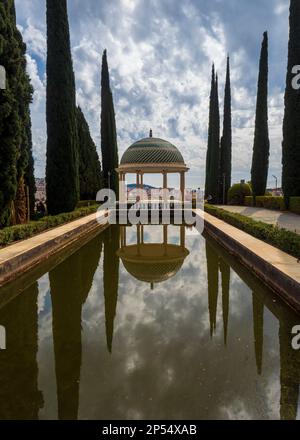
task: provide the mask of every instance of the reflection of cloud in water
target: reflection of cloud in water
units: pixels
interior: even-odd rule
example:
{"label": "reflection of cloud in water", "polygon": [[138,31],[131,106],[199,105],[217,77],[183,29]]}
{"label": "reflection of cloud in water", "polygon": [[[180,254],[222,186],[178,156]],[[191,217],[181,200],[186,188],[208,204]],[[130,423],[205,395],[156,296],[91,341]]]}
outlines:
{"label": "reflection of cloud in water", "polygon": [[[263,343],[258,339],[254,345],[253,302],[252,289],[245,284],[234,271],[230,270],[230,301],[229,305],[227,347],[224,346],[224,308],[226,304],[222,290],[221,273],[218,269],[218,292],[216,305],[210,297],[211,316],[216,322],[216,332],[210,337],[210,317],[208,303],[208,288],[207,259],[204,239],[200,236],[186,237],[186,246],[190,252],[176,276],[156,285],[152,292],[149,284],[135,280],[120,263],[116,307],[111,307],[109,294],[104,292],[103,268],[105,249],[102,253],[94,274],[92,287],[82,309],[82,361],[80,374],[79,407],[78,417],[83,418],[119,419],[128,418],[164,419],[279,418],[280,400],[282,389],[280,382],[280,365],[282,372],[281,378],[282,384],[287,384],[291,373],[297,383],[296,371],[290,371],[288,365],[298,366],[291,352],[282,353],[286,361],[280,364],[279,327],[278,319],[264,306],[262,329],[260,320],[255,317],[257,337],[263,332]],[[57,417],[56,383],[52,339],[52,318],[46,306],[48,282],[46,277],[39,282],[42,314],[39,319],[39,388],[43,390],[45,405],[39,415],[43,418]],[[153,227],[148,234],[152,242],[162,238],[160,227]],[[108,353],[106,335],[108,329],[113,329],[112,353]],[[282,347],[288,343],[288,325],[280,329]],[[281,416],[293,415],[292,399]],[[176,239],[176,228],[169,228],[169,243]],[[128,231],[128,243],[133,243],[135,239],[133,231]],[[257,366],[262,362],[262,376],[257,375]],[[285,322],[289,323],[289,312],[285,311]],[[219,265],[218,254],[215,264]]]}

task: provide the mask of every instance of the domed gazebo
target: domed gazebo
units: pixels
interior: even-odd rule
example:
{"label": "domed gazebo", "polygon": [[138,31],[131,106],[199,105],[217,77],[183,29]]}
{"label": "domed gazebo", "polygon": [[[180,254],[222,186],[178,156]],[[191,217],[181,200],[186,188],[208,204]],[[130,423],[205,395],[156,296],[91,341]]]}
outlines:
{"label": "domed gazebo", "polygon": [[153,290],[154,284],[163,282],[171,278],[177,274],[181,268],[185,260],[189,253],[185,246],[185,226],[179,226],[180,236],[180,244],[168,243],[168,225],[162,225],[163,231],[163,243],[146,243],[144,239],[144,226],[139,224],[135,226],[137,231],[136,236],[136,243],[127,244],[126,233],[127,226],[120,226],[120,247],[117,254],[121,259],[126,270],[136,279],[150,284]]}
{"label": "domed gazebo", "polygon": [[119,167],[117,170],[122,188],[125,184],[126,174],[136,174],[136,183],[137,189],[143,188],[144,174],[163,174],[163,189],[168,189],[168,184],[167,175],[170,173],[180,173],[180,189],[183,199],[185,190],[185,173],[190,169],[188,169],[180,152],[176,146],[165,140],[152,137],[152,130],[150,130],[150,134],[148,138],[141,139],[130,146],[124,153]]}

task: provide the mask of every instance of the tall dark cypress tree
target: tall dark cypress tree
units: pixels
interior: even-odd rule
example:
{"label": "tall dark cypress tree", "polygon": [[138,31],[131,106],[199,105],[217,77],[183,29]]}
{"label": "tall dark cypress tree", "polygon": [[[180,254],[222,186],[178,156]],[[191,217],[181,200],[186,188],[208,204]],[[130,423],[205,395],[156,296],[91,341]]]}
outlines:
{"label": "tall dark cypress tree", "polygon": [[232,131],[231,108],[231,93],[230,70],[230,60],[228,55],[227,62],[227,67],[225,89],[224,104],[223,127],[223,135],[221,139],[220,162],[220,175],[219,179],[220,185],[220,196],[219,198],[221,202],[227,204],[227,197],[228,191],[231,186],[232,157]]}
{"label": "tall dark cypress tree", "polygon": [[251,176],[252,188],[254,196],[261,196],[265,195],[267,184],[270,148],[268,124],[268,33],[264,32],[260,58],[258,83],[257,100],[256,110],[255,131],[252,163]]}
{"label": "tall dark cypress tree", "polygon": [[219,107],[218,84],[218,75],[216,75],[214,90],[213,109],[213,123],[212,132],[211,149],[211,153],[209,165],[208,193],[211,197],[211,203],[217,203],[219,198],[219,177],[220,155],[220,118]]}
{"label": "tall dark cypress tree", "polygon": [[[25,185],[28,187],[29,191],[29,204],[30,214],[31,218],[34,214],[35,210],[35,200],[36,186],[34,172],[34,161],[32,149],[32,138],[31,123],[30,118],[27,124],[28,158],[28,162],[25,171]],[[29,114],[29,119],[30,117],[30,112]]]}
{"label": "tall dark cypress tree", "polygon": [[209,103],[209,115],[208,138],[208,142],[206,160],[206,170],[205,193],[205,197],[209,197],[209,187],[210,169],[210,165],[212,150],[212,143],[213,135],[212,137],[214,123],[213,122],[214,101],[215,85],[215,72],[214,63],[212,66],[211,85],[211,87]]}
{"label": "tall dark cypress tree", "polygon": [[[16,24],[16,16],[13,4],[12,13],[12,18],[15,30],[16,40],[18,41],[20,53],[18,74],[17,81],[16,96],[18,104],[18,113],[20,120],[20,142],[17,166],[17,175],[18,183],[17,198],[14,203],[15,207],[16,223],[25,223],[28,218],[28,214],[32,215],[34,211],[35,194],[34,171],[34,163],[32,153],[31,120],[30,109],[30,105],[32,101],[33,90],[30,79],[27,73],[26,46]],[[28,206],[30,212],[28,213]],[[29,200],[27,198],[28,194]]]}
{"label": "tall dark cypress tree", "polygon": [[46,168],[47,202],[48,211],[51,215],[74,210],[79,199],[78,140],[76,122],[76,108],[75,83],[71,53],[68,17],[66,0],[47,0],[47,99],[46,108],[47,130],[47,161]]}
{"label": "tall dark cypress tree", "polygon": [[91,137],[89,127],[82,111],[80,107],[77,107],[77,123],[79,146],[79,171],[80,193],[80,200],[95,200],[97,192],[101,189],[101,167],[95,143]]}
{"label": "tall dark cypress tree", "polygon": [[116,127],[114,105],[112,92],[110,86],[109,72],[107,60],[107,53],[105,49],[102,59],[101,93],[101,144],[102,156],[103,178],[104,187],[113,189],[118,197],[119,191],[119,183],[118,176],[116,169],[119,163],[118,154]]}
{"label": "tall dark cypress tree", "polygon": [[5,0],[0,3],[0,63],[4,68],[6,72],[6,90],[0,90],[0,190],[0,227],[7,226],[11,223],[13,210],[12,208],[17,189],[17,163],[19,155],[21,139],[21,129],[20,118],[18,112],[18,104],[16,96],[17,81],[20,64],[15,61],[20,59],[20,48],[16,37],[15,28],[13,20],[14,10],[14,4],[13,0]]}
{"label": "tall dark cypress tree", "polygon": [[300,4],[299,0],[291,0],[290,5],[290,31],[289,40],[288,63],[286,80],[285,103],[285,111],[283,127],[283,155],[282,162],[283,166],[282,179],[283,190],[287,205],[289,204],[289,197],[294,196],[300,196],[300,107],[300,90],[293,86],[292,82],[295,75],[292,71],[294,67],[300,63]]}

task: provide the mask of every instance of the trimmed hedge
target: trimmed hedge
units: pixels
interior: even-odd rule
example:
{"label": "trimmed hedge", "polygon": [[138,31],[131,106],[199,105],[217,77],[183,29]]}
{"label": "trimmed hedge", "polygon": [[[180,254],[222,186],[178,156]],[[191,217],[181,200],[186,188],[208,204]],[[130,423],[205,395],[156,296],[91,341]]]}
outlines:
{"label": "trimmed hedge", "polygon": [[300,235],[296,233],[280,228],[276,226],[257,221],[237,213],[232,213],[211,205],[205,204],[205,211],[214,216],[234,226],[255,237],[268,243],[297,258],[300,259]]}
{"label": "trimmed hedge", "polygon": [[286,208],[284,200],[284,198],[279,196],[257,196],[256,199],[256,207],[262,207],[267,209],[284,211]]}
{"label": "trimmed hedge", "polygon": [[54,216],[46,216],[41,219],[36,221],[32,221],[26,224],[13,226],[4,228],[5,229],[0,230],[0,248],[16,241],[26,239],[52,228],[56,227],[96,212],[100,205],[94,205],[92,206],[79,208],[72,212],[68,213],[64,213]]}
{"label": "trimmed hedge", "polygon": [[75,208],[79,208],[92,206],[98,204],[99,204],[101,203],[94,200],[82,200],[77,203],[77,207]]}
{"label": "trimmed hedge", "polygon": [[289,206],[289,210],[292,212],[296,214],[300,214],[300,197],[290,197]]}
{"label": "trimmed hedge", "polygon": [[254,197],[252,196],[246,196],[244,200],[244,205],[249,207],[253,207],[254,205]]}
{"label": "trimmed hedge", "polygon": [[228,204],[231,205],[237,205],[242,206],[244,205],[245,197],[247,196],[251,196],[252,194],[251,186],[247,183],[237,183],[239,184],[235,184],[229,189],[228,194]]}

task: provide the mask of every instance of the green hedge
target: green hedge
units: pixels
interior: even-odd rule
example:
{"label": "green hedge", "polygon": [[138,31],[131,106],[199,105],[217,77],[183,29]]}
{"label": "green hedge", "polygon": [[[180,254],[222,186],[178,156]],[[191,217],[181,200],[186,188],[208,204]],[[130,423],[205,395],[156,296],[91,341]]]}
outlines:
{"label": "green hedge", "polygon": [[300,197],[291,197],[290,199],[289,206],[289,210],[294,213],[299,214],[300,214]]}
{"label": "green hedge", "polygon": [[36,221],[32,221],[26,224],[13,226],[4,228],[5,229],[0,230],[0,247],[2,247],[19,240],[29,238],[37,234],[69,222],[96,212],[99,206],[94,204],[93,206],[79,208],[72,212],[68,213],[64,213],[54,216],[46,216],[41,219]]}
{"label": "green hedge", "polygon": [[253,236],[270,244],[295,257],[300,259],[300,235],[296,233],[287,230],[249,218],[237,213],[232,213],[211,205],[205,204],[205,211],[214,216],[240,229]]}
{"label": "green hedge", "polygon": [[284,200],[284,198],[279,196],[257,196],[256,199],[256,207],[262,207],[267,209],[284,211],[286,208]]}
{"label": "green hedge", "polygon": [[242,206],[244,205],[245,197],[252,195],[252,193],[251,186],[247,183],[237,183],[239,184],[235,184],[229,189],[228,194],[228,204],[231,205],[237,205]]}
{"label": "green hedge", "polygon": [[254,205],[254,200],[253,196],[246,196],[244,200],[244,205],[249,207],[253,207]]}
{"label": "green hedge", "polygon": [[77,208],[87,207],[92,206],[96,204],[100,204],[100,201],[99,203],[94,200],[81,200],[83,201],[79,201],[77,205]]}

